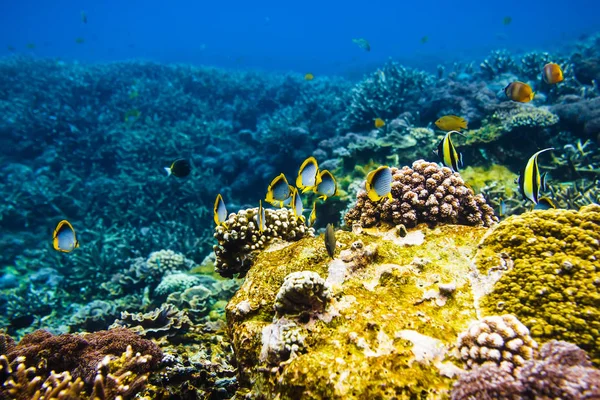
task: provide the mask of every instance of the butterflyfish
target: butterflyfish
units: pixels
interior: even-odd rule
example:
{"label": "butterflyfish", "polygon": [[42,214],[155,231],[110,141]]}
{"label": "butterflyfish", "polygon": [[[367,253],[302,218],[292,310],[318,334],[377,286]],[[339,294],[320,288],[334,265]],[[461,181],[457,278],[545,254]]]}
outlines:
{"label": "butterflyfish", "polygon": [[167,173],[167,177],[172,175],[179,178],[183,178],[189,175],[191,171],[191,166],[189,162],[185,159],[176,159],[171,165],[170,167],[166,167],[164,168]]}
{"label": "butterflyfish", "polygon": [[555,63],[548,63],[543,67],[542,72],[542,76],[544,81],[549,84],[555,84],[560,82],[564,80],[563,72],[559,65]]}
{"label": "butterflyfish", "polygon": [[263,233],[266,229],[266,215],[264,207],[262,205],[262,200],[259,200],[259,206],[257,215],[255,217],[255,221],[257,225],[259,232]]}
{"label": "butterflyfish", "polygon": [[307,221],[307,226],[309,227],[313,227],[316,221],[317,216],[316,211],[316,201],[314,201],[313,204],[311,212]]}
{"label": "butterflyfish", "polygon": [[228,215],[226,207],[221,194],[218,194],[215,201],[213,210],[214,212],[214,221],[217,226],[221,226],[221,225],[226,227],[225,222]]}
{"label": "butterflyfish", "polygon": [[360,38],[358,39],[352,39],[353,42],[361,48],[368,52],[371,50],[371,47],[369,43],[366,39]]}
{"label": "butterflyfish", "polygon": [[314,75],[311,73],[306,73],[304,77],[305,80],[310,81],[314,79]]}
{"label": "butterflyfish", "polygon": [[440,129],[444,131],[457,131],[463,129],[467,129],[468,123],[464,118],[454,115],[447,115],[442,117],[435,121],[435,125]]}
{"label": "butterflyfish", "polygon": [[334,259],[336,247],[336,239],[333,224],[329,223],[326,227],[324,238],[326,250],[329,256],[333,259]]}
{"label": "butterflyfish", "polygon": [[319,174],[320,183],[316,187],[314,191],[319,197],[320,199],[325,200],[329,197],[334,197],[337,193],[337,183],[332,173],[327,170],[322,170]]}
{"label": "butterflyfish", "polygon": [[459,132],[454,130],[447,133],[438,144],[437,150],[434,151],[438,156],[444,165],[445,166],[452,169],[453,172],[459,172],[459,167],[463,166],[462,158],[462,154],[458,153],[451,139],[451,133],[463,134]]}
{"label": "butterflyfish", "polygon": [[534,207],[535,210],[541,210],[553,209],[557,208],[553,201],[549,198],[544,196],[544,197],[539,198],[538,202]]}
{"label": "butterflyfish", "polygon": [[290,186],[284,174],[282,172],[280,175],[274,178],[268,187],[266,196],[265,200],[274,206],[283,207],[285,201],[291,197],[293,187]]}
{"label": "butterflyfish", "polygon": [[305,221],[305,217],[303,215],[304,210],[303,205],[303,204],[300,193],[297,188],[293,188],[292,193],[292,209],[293,213],[296,218],[296,220],[300,220],[303,222]]}
{"label": "butterflyfish", "polygon": [[547,148],[537,152],[531,156],[518,178],[518,182],[521,194],[526,199],[528,199],[537,205],[540,189],[544,190],[546,186],[546,172],[540,176],[537,159],[540,153],[551,150],[555,148]]}
{"label": "butterflyfish", "polygon": [[305,160],[302,164],[299,169],[298,176],[296,180],[296,187],[302,190],[303,193],[310,190],[313,190],[321,181],[319,174],[318,164],[315,158],[311,156]]}
{"label": "butterflyfish", "polygon": [[380,128],[384,126],[385,126],[385,121],[383,119],[379,118],[375,118],[374,120],[374,124],[376,128]]}
{"label": "butterflyfish", "polygon": [[74,229],[70,223],[66,220],[61,220],[57,225],[53,233],[53,246],[55,250],[62,252],[68,253],[75,249],[75,248],[79,247],[79,243],[76,238],[76,234]]}
{"label": "butterflyfish", "polygon": [[528,84],[518,81],[514,81],[505,87],[504,92],[507,98],[514,101],[526,103],[532,101],[535,95],[532,89]]}
{"label": "butterflyfish", "polygon": [[387,196],[391,201],[393,198],[391,193],[392,173],[390,168],[386,166],[380,166],[375,170],[371,171],[367,176],[366,182],[365,187],[366,185],[367,194],[370,200],[376,202]]}

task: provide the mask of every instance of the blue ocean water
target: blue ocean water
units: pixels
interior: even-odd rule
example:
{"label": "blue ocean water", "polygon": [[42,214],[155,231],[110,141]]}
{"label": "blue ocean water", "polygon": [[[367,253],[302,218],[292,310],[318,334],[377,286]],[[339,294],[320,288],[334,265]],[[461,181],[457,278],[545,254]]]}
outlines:
{"label": "blue ocean water", "polygon": [[[472,1],[428,1],[416,2],[380,1],[314,1],[294,2],[266,1],[200,2],[188,0],[169,2],[155,0],[103,1],[69,1],[47,2],[30,0],[21,2],[7,1],[1,5],[0,21],[1,55],[8,54],[7,45],[13,46],[17,52],[39,56],[86,61],[111,61],[129,59],[141,59],[172,63],[178,62],[240,68],[336,74],[363,72],[391,57],[408,65],[430,70],[439,63],[483,56],[496,47],[513,51],[542,49],[553,50],[579,37],[598,30],[599,3],[593,0],[559,1],[504,1],[499,3]],[[351,42],[352,38],[364,38],[371,42],[372,52],[366,53]],[[85,25],[81,20],[83,10],[89,19]],[[512,22],[504,26],[503,18],[512,17]],[[27,49],[27,43],[35,43],[35,50]],[[76,38],[83,38],[86,43],[76,44]],[[424,35],[429,39],[426,43],[420,43]]]}

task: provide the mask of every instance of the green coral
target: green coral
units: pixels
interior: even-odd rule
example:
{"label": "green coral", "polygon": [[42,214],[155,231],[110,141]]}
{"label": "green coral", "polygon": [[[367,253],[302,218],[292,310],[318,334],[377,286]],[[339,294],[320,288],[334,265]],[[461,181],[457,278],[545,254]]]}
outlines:
{"label": "green coral", "polygon": [[491,292],[482,298],[481,307],[486,314],[510,313],[515,315],[530,329],[532,337],[542,343],[554,339],[575,343],[590,354],[594,363],[600,364],[600,206],[594,204],[583,208],[579,211],[560,209],[530,212],[509,218],[500,224],[484,241],[477,262],[479,270],[484,273],[502,268],[508,270],[495,284]]}

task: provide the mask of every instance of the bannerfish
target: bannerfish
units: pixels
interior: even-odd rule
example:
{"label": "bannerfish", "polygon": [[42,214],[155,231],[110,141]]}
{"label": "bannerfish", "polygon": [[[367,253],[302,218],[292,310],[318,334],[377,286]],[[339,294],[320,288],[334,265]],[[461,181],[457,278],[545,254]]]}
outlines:
{"label": "bannerfish", "polygon": [[75,248],[79,247],[79,243],[76,238],[76,234],[74,229],[70,223],[66,220],[61,220],[57,225],[53,233],[53,248],[57,251],[68,253],[75,249]]}
{"label": "bannerfish", "polygon": [[257,214],[255,216],[255,221],[257,225],[259,232],[263,233],[266,229],[266,213],[264,208],[262,205],[262,200],[259,200],[259,206]]}
{"label": "bannerfish", "polygon": [[214,221],[217,226],[221,226],[221,225],[226,227],[225,222],[228,215],[226,207],[221,194],[218,194],[215,201],[213,210],[214,212]]}
{"label": "bannerfish", "polygon": [[455,133],[465,136],[458,131],[454,130],[447,133],[444,137],[439,143],[437,148],[434,152],[440,159],[445,166],[452,169],[453,172],[459,172],[459,167],[463,167],[462,155],[457,152],[455,147],[451,139],[451,134]]}
{"label": "bannerfish", "polygon": [[544,196],[544,197],[539,198],[538,203],[534,206],[534,210],[541,210],[556,209],[556,206],[553,201],[549,198]]}
{"label": "bannerfish", "polygon": [[316,221],[317,216],[316,211],[316,200],[313,204],[311,212],[307,221],[307,226],[309,227],[313,227]]}
{"label": "bannerfish", "polygon": [[383,119],[379,118],[375,118],[374,120],[374,124],[376,128],[380,128],[384,126],[385,126],[385,121]]}
{"label": "bannerfish", "polygon": [[463,129],[467,129],[468,123],[464,118],[454,115],[447,115],[442,117],[435,121],[435,125],[440,129],[444,131],[457,131]]}
{"label": "bannerfish", "polygon": [[299,169],[298,176],[296,180],[296,187],[302,190],[303,193],[310,190],[314,190],[314,189],[321,181],[319,174],[318,164],[315,158],[311,156],[306,159],[302,164]]}
{"label": "bannerfish", "polygon": [[167,177],[172,175],[181,178],[187,177],[191,171],[191,166],[189,162],[185,159],[176,159],[171,165],[170,167],[166,167],[164,168],[167,173]]}
{"label": "bannerfish", "polygon": [[387,196],[388,200],[393,200],[391,193],[392,174],[391,169],[387,166],[379,166],[376,170],[372,171],[367,175],[366,184],[365,184],[368,196],[370,200],[376,202]]}
{"label": "bannerfish", "polygon": [[551,150],[555,148],[547,148],[537,152],[531,156],[518,178],[518,182],[523,198],[531,200],[535,204],[537,205],[540,189],[545,190],[546,184],[546,172],[540,176],[537,159],[540,153]]}
{"label": "bannerfish", "polygon": [[314,79],[314,75],[311,73],[306,73],[304,77],[305,80],[310,81]]}
{"label": "bannerfish", "polygon": [[265,200],[269,203],[274,206],[283,207],[284,201],[291,197],[293,187],[290,186],[284,174],[282,172],[280,175],[273,179],[269,186],[268,185],[267,194]]}
{"label": "bannerfish", "polygon": [[555,84],[563,81],[564,79],[562,70],[558,64],[554,63],[548,63],[543,67],[542,72],[542,76],[544,81],[549,84]]}
{"label": "bannerfish", "polygon": [[324,170],[319,173],[320,182],[313,191],[319,196],[320,199],[325,200],[329,197],[334,197],[337,193],[337,183],[332,173],[327,170]]}
{"label": "bannerfish", "polygon": [[303,214],[304,210],[302,201],[300,193],[297,188],[293,188],[292,193],[292,209],[293,213],[296,218],[296,220],[300,220],[305,223],[305,218]]}
{"label": "bannerfish", "polygon": [[352,39],[353,42],[361,48],[368,52],[371,50],[371,47],[369,43],[366,39],[360,38],[358,39]]}
{"label": "bannerfish", "polygon": [[336,247],[336,239],[333,224],[329,223],[326,227],[325,236],[324,234],[325,245],[328,255],[333,259],[334,259]]}
{"label": "bannerfish", "polygon": [[507,98],[513,101],[527,103],[534,99],[535,93],[529,85],[523,82],[518,81],[514,81],[505,87],[504,92]]}

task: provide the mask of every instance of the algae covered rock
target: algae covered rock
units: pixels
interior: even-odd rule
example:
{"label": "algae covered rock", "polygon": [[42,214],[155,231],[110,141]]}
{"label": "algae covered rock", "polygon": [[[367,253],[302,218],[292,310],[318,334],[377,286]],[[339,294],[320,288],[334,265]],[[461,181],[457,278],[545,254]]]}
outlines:
{"label": "algae covered rock", "polygon": [[476,263],[480,273],[486,275],[493,284],[492,291],[481,298],[482,311],[488,315],[503,313],[513,314],[530,329],[532,337],[542,343],[554,339],[575,343],[590,354],[593,362],[598,365],[600,361],[600,205],[589,205],[578,210],[558,210],[535,211],[511,217],[499,224],[483,242]]}
{"label": "algae covered rock", "polygon": [[[227,323],[238,363],[239,379],[253,397],[307,399],[426,398],[435,399],[448,397],[460,361],[452,351],[460,333],[476,318],[476,309],[469,279],[471,260],[477,250],[477,243],[488,229],[481,227],[457,226],[440,226],[434,230],[421,226],[400,237],[396,228],[362,229],[360,234],[340,231],[336,233],[338,245],[341,249],[339,258],[332,260],[328,257],[322,238],[304,238],[283,248],[271,246],[258,255],[242,286],[227,306]],[[326,303],[326,307],[310,307],[310,312],[280,315],[275,308],[289,287],[305,287],[297,282],[308,282],[313,290],[295,290],[291,292],[322,298],[314,304]]]}

